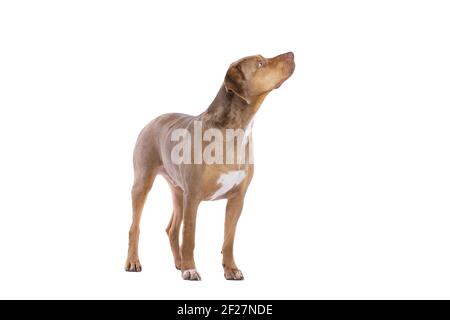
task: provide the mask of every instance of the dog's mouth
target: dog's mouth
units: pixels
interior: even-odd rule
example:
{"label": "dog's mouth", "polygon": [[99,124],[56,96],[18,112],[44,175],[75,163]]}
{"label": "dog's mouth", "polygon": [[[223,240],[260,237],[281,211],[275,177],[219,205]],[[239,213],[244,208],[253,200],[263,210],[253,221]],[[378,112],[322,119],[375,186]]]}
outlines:
{"label": "dog's mouth", "polygon": [[286,74],[285,75],[282,80],[281,80],[276,84],[275,89],[277,89],[289,78],[290,78],[293,73],[295,69],[295,63],[292,61],[293,62],[288,65],[288,70],[282,73]]}

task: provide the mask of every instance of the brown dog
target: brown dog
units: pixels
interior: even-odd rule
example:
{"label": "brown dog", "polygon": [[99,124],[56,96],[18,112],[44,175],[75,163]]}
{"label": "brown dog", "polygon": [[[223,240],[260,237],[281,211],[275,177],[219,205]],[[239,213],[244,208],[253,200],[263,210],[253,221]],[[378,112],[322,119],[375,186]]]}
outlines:
{"label": "brown dog", "polygon": [[[278,87],[291,76],[295,67],[293,53],[290,52],[268,59],[258,55],[244,58],[232,63],[226,74],[223,84],[216,97],[207,110],[198,116],[192,116],[181,114],[165,114],[155,119],[144,128],[138,137],[133,158],[135,178],[132,193],[133,219],[129,234],[129,243],[128,256],[125,267],[126,271],[142,271],[138,256],[139,227],[141,215],[147,194],[150,189],[157,174],[163,175],[169,183],[173,198],[173,211],[171,220],[166,230],[168,234],[176,268],[181,270],[183,279],[188,280],[200,280],[193,257],[197,209],[201,201],[223,199],[227,199],[224,239],[222,250],[224,272],[226,280],[243,280],[243,274],[236,266],[233,256],[233,244],[236,226],[243,207],[245,194],[253,176],[253,167],[251,149],[251,130],[253,117],[269,92]],[[201,141],[184,141],[180,149],[179,138],[187,139],[197,134],[201,135]],[[183,221],[182,245],[179,245],[179,230]],[[234,141],[236,133],[244,133],[240,140]],[[226,137],[225,141],[217,141],[220,133]],[[212,140],[214,136],[214,148],[207,142]],[[226,150],[226,160],[222,151]],[[207,155],[209,159],[201,158]]]}

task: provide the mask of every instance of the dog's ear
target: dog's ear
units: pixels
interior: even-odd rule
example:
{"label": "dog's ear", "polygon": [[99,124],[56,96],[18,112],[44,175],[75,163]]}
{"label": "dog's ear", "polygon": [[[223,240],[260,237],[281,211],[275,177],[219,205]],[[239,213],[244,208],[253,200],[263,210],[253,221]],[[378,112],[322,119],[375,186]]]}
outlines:
{"label": "dog's ear", "polygon": [[244,100],[249,105],[249,101],[246,94],[244,87],[245,80],[245,76],[241,69],[238,65],[231,65],[228,70],[224,82],[225,88],[228,92],[232,92]]}

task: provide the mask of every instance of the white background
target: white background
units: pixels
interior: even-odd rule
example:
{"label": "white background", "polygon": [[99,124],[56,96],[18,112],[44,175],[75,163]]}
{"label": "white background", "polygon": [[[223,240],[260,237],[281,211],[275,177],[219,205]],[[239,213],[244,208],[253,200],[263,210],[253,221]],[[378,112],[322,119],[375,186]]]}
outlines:
{"label": "white background", "polygon": [[[35,1],[1,1],[0,10],[0,298],[344,298],[450,298],[450,150],[450,7],[446,1]],[[185,282],[174,268],[165,229],[171,214],[170,192],[163,179],[158,178],[150,194],[143,216],[140,251],[143,273],[124,273],[130,219],[131,155],[138,132],[151,119],[165,112],[201,113],[217,93],[229,64],[242,56],[260,53],[268,57],[288,51],[295,52],[297,68],[293,76],[279,89],[270,94],[257,115],[254,128],[256,170],[236,236],[236,259],[246,278],[243,282],[224,281],[220,254],[225,201],[202,203],[198,217],[196,260],[203,282]]]}

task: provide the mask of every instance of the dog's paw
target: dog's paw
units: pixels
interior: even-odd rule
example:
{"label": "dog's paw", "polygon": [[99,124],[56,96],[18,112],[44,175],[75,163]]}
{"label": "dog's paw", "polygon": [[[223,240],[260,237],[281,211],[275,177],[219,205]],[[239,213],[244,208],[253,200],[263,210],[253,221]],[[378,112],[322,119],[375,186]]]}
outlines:
{"label": "dog's paw", "polygon": [[225,270],[224,275],[226,280],[244,280],[244,277],[242,272],[238,269],[227,269],[229,270]]}
{"label": "dog's paw", "polygon": [[125,267],[125,271],[130,272],[140,272],[142,271],[142,267],[139,261],[139,259],[127,259],[127,261]]}
{"label": "dog's paw", "polygon": [[196,269],[190,269],[182,271],[182,276],[183,280],[188,280],[197,281],[201,280],[201,278],[199,274]]}

